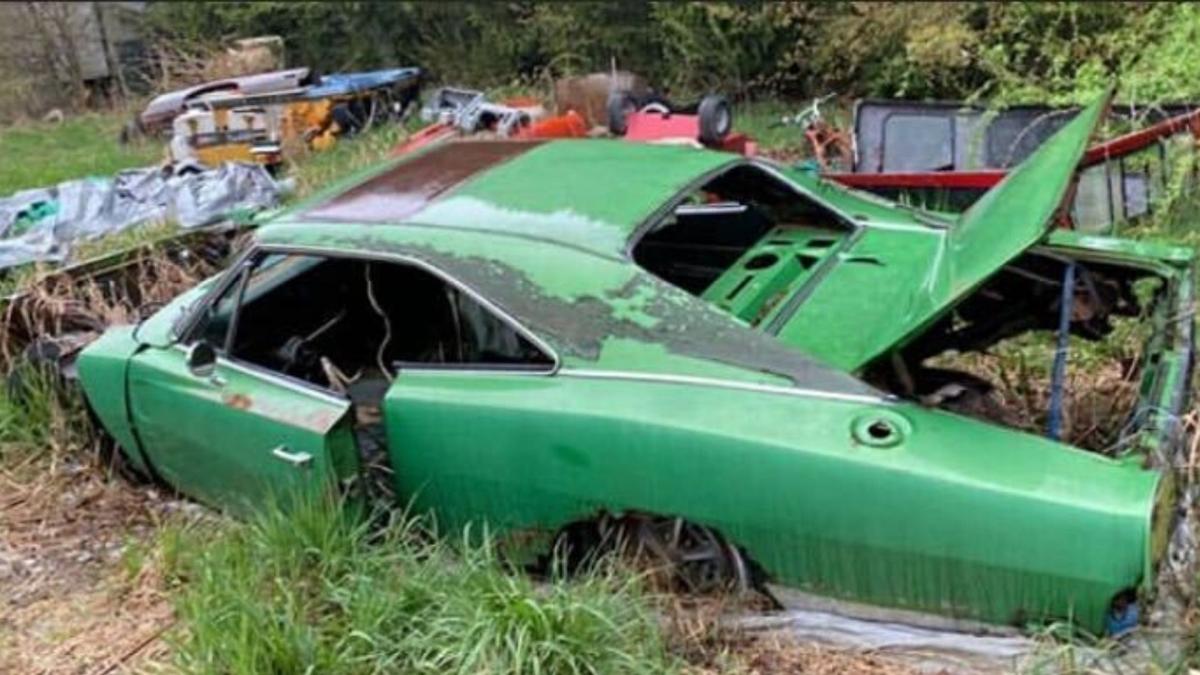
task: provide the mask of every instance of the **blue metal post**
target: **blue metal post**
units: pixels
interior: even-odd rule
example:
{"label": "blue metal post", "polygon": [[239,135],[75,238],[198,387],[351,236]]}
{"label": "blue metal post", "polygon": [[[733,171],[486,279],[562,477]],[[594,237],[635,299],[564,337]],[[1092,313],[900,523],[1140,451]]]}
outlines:
{"label": "blue metal post", "polygon": [[1059,440],[1061,435],[1063,395],[1069,346],[1070,324],[1073,311],[1074,292],[1076,275],[1076,264],[1072,262],[1066,266],[1063,279],[1056,347],[1052,373],[1047,436],[1054,440]]}

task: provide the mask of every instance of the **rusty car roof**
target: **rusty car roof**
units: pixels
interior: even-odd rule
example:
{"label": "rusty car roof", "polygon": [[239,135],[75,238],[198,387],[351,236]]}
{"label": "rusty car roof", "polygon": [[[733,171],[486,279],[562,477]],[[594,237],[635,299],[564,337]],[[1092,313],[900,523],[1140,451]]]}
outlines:
{"label": "rusty car roof", "polygon": [[438,226],[388,227],[358,223],[279,222],[260,228],[254,236],[260,245],[294,250],[342,252],[353,255],[385,255],[410,259],[432,266],[473,289],[553,347],[563,365],[575,368],[684,375],[753,384],[795,387],[834,396],[880,398],[883,394],[848,374],[823,365],[694,296],[653,276],[628,260],[554,242],[543,242],[482,230],[451,229]]}
{"label": "rusty car roof", "polygon": [[733,155],[686,147],[639,144],[591,139],[549,141],[470,140],[441,144],[412,157],[391,162],[367,177],[341,183],[286,214],[284,221],[320,223],[410,224],[491,232],[545,240],[611,255],[620,253],[635,230],[684,189],[722,167],[740,161]]}

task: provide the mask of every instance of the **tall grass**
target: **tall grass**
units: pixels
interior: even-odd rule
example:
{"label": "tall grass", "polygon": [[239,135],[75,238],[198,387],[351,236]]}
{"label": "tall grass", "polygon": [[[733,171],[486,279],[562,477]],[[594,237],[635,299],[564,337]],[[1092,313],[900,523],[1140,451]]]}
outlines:
{"label": "tall grass", "polygon": [[86,445],[90,437],[90,428],[81,396],[77,390],[63,387],[57,374],[50,369],[27,363],[22,364],[6,374],[0,384],[0,470],[14,470],[29,466],[37,459],[58,459]]}
{"label": "tall grass", "polygon": [[526,576],[507,569],[490,544],[454,544],[424,536],[419,523],[399,517],[378,532],[327,501],[313,500],[285,509],[268,509],[247,523],[231,526],[213,539],[210,532],[191,531],[177,538],[174,569],[167,572],[182,584],[176,608],[185,628],[174,637],[176,665],[186,673],[395,673],[564,673],[665,672],[676,668],[633,576],[601,571],[581,578],[538,585]]}
{"label": "tall grass", "polygon": [[295,198],[304,198],[317,191],[387,158],[392,148],[414,130],[422,125],[417,115],[411,115],[401,124],[380,124],[354,137],[340,139],[331,149],[321,152],[306,152],[289,160],[286,174],[296,180]]}

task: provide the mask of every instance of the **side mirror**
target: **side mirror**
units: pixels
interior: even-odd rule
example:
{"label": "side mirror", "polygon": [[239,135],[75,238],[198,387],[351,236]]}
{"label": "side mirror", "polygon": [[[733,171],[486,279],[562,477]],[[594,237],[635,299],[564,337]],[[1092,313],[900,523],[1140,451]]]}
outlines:
{"label": "side mirror", "polygon": [[187,350],[185,360],[189,372],[198,377],[208,377],[214,373],[217,355],[215,349],[205,341],[197,341],[190,345]]}

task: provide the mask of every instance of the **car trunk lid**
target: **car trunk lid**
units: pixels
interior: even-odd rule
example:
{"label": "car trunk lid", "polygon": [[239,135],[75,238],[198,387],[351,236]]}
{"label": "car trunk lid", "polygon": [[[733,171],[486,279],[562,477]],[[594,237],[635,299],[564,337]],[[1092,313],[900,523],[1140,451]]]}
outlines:
{"label": "car trunk lid", "polygon": [[952,282],[950,297],[955,300],[1039,241],[1053,224],[1056,213],[1067,198],[1077,166],[1107,102],[1106,96],[1089,106],[958,218],[949,231],[947,241]]}
{"label": "car trunk lid", "polygon": [[1086,108],[976,203],[945,228],[865,227],[846,249],[790,315],[777,317],[766,325],[766,331],[776,333],[780,339],[833,366],[855,371],[903,344],[935,321],[994,273],[1040,241],[1054,224],[1055,215],[1070,193],[1075,169],[1107,104],[1107,95]]}

